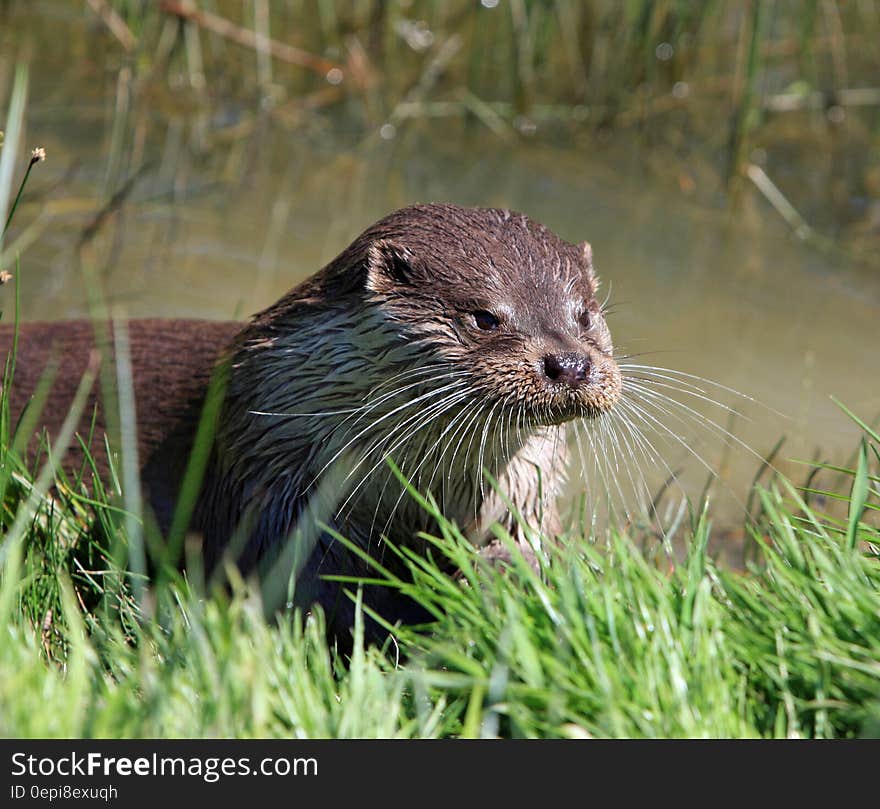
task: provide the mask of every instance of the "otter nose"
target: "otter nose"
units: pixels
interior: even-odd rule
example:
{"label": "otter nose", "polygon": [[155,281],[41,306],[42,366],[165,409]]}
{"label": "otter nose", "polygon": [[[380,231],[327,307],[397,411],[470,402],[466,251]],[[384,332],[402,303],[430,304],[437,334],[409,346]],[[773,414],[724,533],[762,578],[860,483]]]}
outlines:
{"label": "otter nose", "polygon": [[550,381],[564,383],[576,388],[588,378],[591,368],[590,358],[583,354],[571,352],[557,355],[548,355],[543,358],[543,370],[545,375]]}

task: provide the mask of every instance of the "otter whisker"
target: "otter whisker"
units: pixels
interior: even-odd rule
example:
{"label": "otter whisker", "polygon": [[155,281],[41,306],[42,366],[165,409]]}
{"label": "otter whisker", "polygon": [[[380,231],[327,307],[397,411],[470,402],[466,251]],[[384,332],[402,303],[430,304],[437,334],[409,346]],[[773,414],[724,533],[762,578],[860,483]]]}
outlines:
{"label": "otter whisker", "polygon": [[[394,401],[396,397],[410,387],[419,387],[425,383],[420,381],[412,385],[397,389],[377,403],[366,410],[364,414],[351,423],[340,436],[338,440],[343,441],[349,436],[363,418],[370,413],[375,411],[383,404],[390,401]],[[433,395],[438,395],[450,391],[454,385],[463,390],[466,383],[462,381],[446,384],[434,389],[429,389],[426,393],[431,395],[425,397],[429,402]],[[365,432],[369,432],[372,426],[383,421],[384,417],[373,421],[351,440],[356,442]],[[405,410],[406,406],[417,401],[420,397],[404,403],[400,410]],[[328,438],[335,435],[335,430]],[[344,422],[338,426],[343,427]]]}
{"label": "otter whisker", "polygon": [[[632,465],[635,465],[641,478],[642,485],[647,489],[641,474],[641,469],[635,461],[635,453],[625,433],[612,429],[613,425],[609,422],[603,425],[607,434],[612,438],[615,454],[615,468],[619,472],[621,468],[629,481],[634,494],[639,495],[641,488],[632,473]],[[622,502],[626,500],[623,495],[622,487],[618,486]],[[632,519],[628,508],[626,514],[628,519]]]}
{"label": "otter whisker", "polygon": [[714,477],[718,476],[717,471],[695,450],[680,436],[651,413],[644,405],[633,400],[629,400],[628,404],[640,417],[643,421],[650,422],[653,427],[657,430],[658,435],[666,435],[686,450],[691,455]]}
{"label": "otter whisker", "polygon": [[[588,475],[587,463],[582,442],[581,430],[582,424],[580,420],[573,421],[573,433],[580,461],[579,468],[581,479],[586,490],[590,490],[590,481]],[[587,429],[584,424],[582,428]]]}
{"label": "otter whisker", "polygon": [[545,535],[546,527],[549,517],[544,507],[544,503],[547,501],[548,495],[553,499],[557,495],[557,491],[548,491],[546,488],[551,486],[551,481],[563,481],[565,472],[559,466],[562,460],[559,448],[562,430],[558,427],[553,430],[554,435],[553,442],[553,446],[551,450],[551,466],[549,479],[544,478],[541,482],[544,489],[539,500],[540,513],[539,522],[539,534],[542,538]]}
{"label": "otter whisker", "polygon": [[[598,504],[601,498],[594,494],[594,485],[596,493],[600,493],[604,490],[606,503],[609,499],[610,494],[599,470],[600,461],[596,456],[592,456],[592,464],[587,459],[587,454],[584,449],[585,433],[589,428],[581,419],[574,422],[575,442],[580,460],[580,477],[584,485],[585,498],[580,501],[582,508],[587,504],[586,494],[590,496],[592,504],[590,511],[589,531],[583,530],[584,535],[591,536],[597,536],[596,528],[598,521]],[[586,514],[582,509],[581,516]],[[587,529],[582,523],[581,528]]]}
{"label": "otter whisker", "polygon": [[675,473],[664,459],[653,443],[637,423],[638,414],[632,407],[629,401],[621,400],[618,404],[618,412],[614,414],[613,419],[619,420],[633,436],[638,443],[646,463],[653,464],[665,468],[669,475],[674,477]]}
{"label": "otter whisker", "polygon": [[[643,458],[647,464],[666,469],[667,473],[667,480],[675,480],[678,476],[664,459],[652,442],[636,422],[635,411],[631,409],[631,402],[620,401],[618,405],[618,409],[615,416],[633,436],[634,441],[638,442]],[[654,500],[643,473],[642,478],[649,511],[653,512],[664,541],[667,540],[666,529],[659,515],[654,507]]]}
{"label": "otter whisker", "polygon": [[403,377],[410,378],[429,375],[437,371],[444,370],[455,370],[454,366],[447,362],[439,362],[424,365],[414,369],[410,367],[406,367],[370,388],[364,398],[365,401],[384,388],[387,387]]}
{"label": "otter whisker", "polygon": [[307,488],[311,487],[324,472],[347,451],[349,447],[381,423],[394,416],[406,409],[417,405],[422,402],[444,394],[457,387],[466,387],[464,382],[454,382],[444,387],[429,390],[407,401],[381,416],[377,420],[366,426],[334,453],[331,457],[318,471]]}
{"label": "otter whisker", "polygon": [[[605,468],[604,449],[600,444],[596,435],[602,428],[602,425],[594,422],[579,421],[575,424],[584,478],[588,481],[592,471],[598,477],[605,495],[606,501],[610,499],[610,487],[605,478]],[[585,453],[582,444],[584,440],[588,441],[592,452]]]}
{"label": "otter whisker", "polygon": [[681,423],[685,423],[681,417],[673,414],[656,402],[638,400],[630,397],[626,399],[627,405],[631,408],[644,424],[650,425],[655,431],[658,436],[662,436],[683,447],[698,460],[707,471],[714,475],[715,471],[709,463],[687,443],[684,436],[679,435],[669,426],[662,421],[648,408],[652,406],[657,408],[663,415],[674,418]]}
{"label": "otter whisker", "polygon": [[[617,421],[624,428],[620,432],[620,436],[629,453],[629,461],[635,468],[638,481],[635,480],[629,464],[625,464],[627,475],[633,487],[633,491],[637,498],[645,497],[645,503],[640,504],[640,508],[651,501],[651,493],[637,455],[637,451],[641,452],[642,456],[646,462],[650,463],[640,438],[634,430],[632,423],[626,418],[625,411],[622,410],[619,415]],[[614,422],[609,422],[610,427]]]}
{"label": "otter whisker", "polygon": [[[423,454],[423,458],[414,471],[414,475],[418,474],[422,467],[427,461],[440,444],[443,439],[450,430],[455,427],[459,417],[468,411],[463,411],[457,417],[450,422],[427,452]],[[406,493],[403,489],[394,504],[385,526],[383,529],[383,533],[387,532],[401,501]],[[437,469],[436,467],[427,485],[424,489],[425,494],[430,492],[430,487]],[[442,462],[442,452],[441,457],[438,463]],[[448,449],[448,444],[444,451]]]}
{"label": "otter whisker", "polygon": [[[371,400],[354,408],[316,412],[275,411],[249,410],[248,413],[252,415],[285,418],[318,417],[341,415],[348,415],[349,417],[338,424],[335,429],[339,429],[350,420],[352,416],[359,415],[364,416],[385,402],[411,389],[423,384],[423,381],[416,381],[408,385],[385,394],[376,400]],[[466,371],[446,373],[442,378],[467,375]],[[359,422],[360,418],[354,422]]]}
{"label": "otter whisker", "polygon": [[719,435],[726,446],[731,446],[726,439],[729,439],[753,456],[764,463],[764,457],[749,445],[729,430],[716,422],[711,418],[702,414],[685,404],[667,395],[648,387],[634,384],[630,386],[633,391],[652,403],[663,412],[685,424],[684,415],[679,415],[669,408],[662,408],[661,402],[685,411],[685,415],[689,416],[694,424],[708,430],[707,425],[711,425]]}
{"label": "otter whisker", "polygon": [[[479,420],[481,414],[485,409],[485,405],[479,404],[476,400],[471,403],[472,407],[464,410],[456,418],[456,428],[441,451],[426,488],[430,489],[437,472],[440,468],[447,453],[455,441],[456,435],[461,434],[455,448],[457,448],[463,440],[471,424]],[[455,450],[449,460],[447,475],[440,475],[444,490],[447,484],[451,484],[453,472],[467,473],[467,466],[456,467],[455,460]],[[431,449],[432,452],[436,450],[439,439]]]}
{"label": "otter whisker", "polygon": [[[454,472],[459,471],[463,479],[468,472],[465,466],[457,471],[455,463],[457,449],[467,434],[470,425],[478,419],[483,407],[476,398],[466,403],[456,415],[450,424],[446,444],[438,456],[426,488],[430,490],[437,472],[441,470],[446,453],[454,446],[449,462],[446,475],[440,474],[440,502],[446,511],[447,495],[453,488],[452,476]],[[435,453],[438,441],[431,448],[431,453]],[[425,460],[430,456],[426,455]]]}
{"label": "otter whisker", "polygon": [[469,419],[462,420],[461,431],[452,454],[449,467],[446,478],[448,483],[451,483],[452,474],[455,470],[455,462],[457,459],[459,450],[465,438],[470,434],[471,437],[466,454],[460,467],[466,470],[469,469],[468,461],[469,455],[469,449],[472,442],[474,433],[470,429],[478,420],[487,407],[486,403],[481,403],[475,402]]}
{"label": "otter whisker", "polygon": [[[412,438],[418,435],[418,443],[420,447],[425,441],[425,433],[421,428],[435,422],[448,411],[457,405],[458,401],[447,403],[444,408],[433,413],[428,420],[409,432],[404,439],[396,442],[394,447],[383,449],[377,462],[363,475],[361,479],[353,489],[340,509],[340,513],[351,502],[354,507],[355,498],[361,489],[376,471],[392,457],[392,452],[402,447],[404,451],[404,458],[398,466],[401,471],[414,485],[419,485],[415,477],[418,470],[411,472],[406,472],[406,460]],[[390,469],[386,472],[384,483],[375,504],[369,531],[364,539],[368,540],[375,535],[375,527],[379,512],[384,502],[386,489],[395,478]],[[407,492],[403,486],[394,505],[390,511],[388,521],[391,521],[403,496]],[[365,460],[371,453],[367,453],[361,461]],[[388,529],[383,529],[382,533],[386,533]]]}
{"label": "otter whisker", "polygon": [[[358,409],[359,415],[351,425],[354,426],[375,409],[385,403],[399,397],[404,393],[415,388],[425,385],[425,379],[418,379],[408,384],[383,394],[375,400],[369,400]],[[469,372],[463,371],[456,372],[450,372],[437,376],[432,376],[432,381],[437,382],[453,378],[466,378]],[[342,421],[339,426],[341,427],[347,423],[351,418]]]}
{"label": "otter whisker", "polygon": [[[509,393],[505,398],[502,407],[507,413],[507,418],[505,432],[503,437],[505,458],[509,461],[513,456],[510,446],[511,433],[514,429],[512,424],[514,412],[515,411],[513,394]],[[521,445],[521,433],[517,430],[516,437],[517,435],[519,445]]]}
{"label": "otter whisker", "polygon": [[586,431],[587,439],[590,443],[592,454],[596,463],[596,468],[602,481],[609,508],[612,512],[616,508],[615,503],[614,487],[616,487],[622,504],[623,496],[617,477],[611,469],[616,460],[611,455],[608,446],[610,440],[608,423],[603,422],[596,425],[591,425]]}
{"label": "otter whisker", "polygon": [[434,402],[429,403],[426,407],[406,416],[399,424],[395,424],[394,432],[380,434],[370,447],[366,450],[366,454],[370,454],[384,444],[393,441],[392,445],[386,450],[382,450],[385,455],[395,451],[399,447],[409,443],[412,437],[428,432],[430,426],[449,410],[450,406],[466,400],[471,396],[467,386],[459,383],[454,383],[445,387],[444,397]]}
{"label": "otter whisker", "polygon": [[629,401],[623,399],[618,402],[619,409],[614,413],[609,415],[610,422],[620,422],[632,437],[634,442],[639,448],[643,458],[647,464],[656,464],[660,466],[664,466],[671,471],[659,452],[644,432],[638,425],[635,412],[631,409]]}
{"label": "otter whisker", "polygon": [[651,386],[651,389],[659,389],[671,390],[681,394],[700,399],[729,413],[748,421],[752,420],[742,412],[707,395],[705,391],[692,384],[673,379],[669,382],[658,381],[663,377],[634,374],[629,374],[624,379],[623,386],[634,386],[640,382]]}
{"label": "otter whisker", "polygon": [[[477,421],[468,424],[468,429],[471,430],[465,457],[464,464],[467,469],[473,469],[474,475],[474,481],[475,491],[478,487],[478,482],[481,476],[479,461],[478,460],[476,466],[472,467],[470,462],[471,452],[480,427],[485,422],[481,421]],[[480,406],[480,415],[489,408],[489,404],[485,403]],[[473,429],[470,428],[473,423]],[[488,420],[488,412],[486,418]]]}
{"label": "otter whisker", "polygon": [[344,415],[358,412],[360,408],[353,408],[351,409],[317,412],[297,412],[279,411],[281,412],[269,411],[251,410],[247,411],[250,415],[276,417],[282,418],[319,417]]}
{"label": "otter whisker", "polygon": [[[482,452],[483,448],[480,440],[477,440],[478,435],[484,434],[491,419],[493,406],[488,403],[483,403],[478,412],[478,418],[471,420],[468,424],[467,428],[470,433],[465,458],[464,466],[468,470],[467,477],[473,486],[474,501],[476,501],[476,491],[483,492]],[[476,458],[474,462],[471,461],[471,453],[472,449],[476,449]],[[474,520],[478,519],[478,510],[474,508]]]}
{"label": "otter whisker", "polygon": [[[406,376],[408,384],[395,388],[375,397],[373,389],[362,398],[361,402],[355,410],[359,413],[367,413],[374,409],[376,405],[383,403],[398,396],[405,391],[411,390],[425,384],[426,377],[430,377],[434,381],[457,377],[463,377],[468,375],[468,371],[456,370],[447,367],[443,368],[430,367],[422,369],[417,369],[409,373],[402,372],[395,375],[395,379]],[[376,386],[375,392],[385,385]],[[437,372],[443,369],[443,373]]]}
{"label": "otter whisker", "polygon": [[[453,390],[446,397],[437,402],[431,404],[427,410],[423,410],[410,416],[398,426],[398,432],[403,431],[403,436],[384,434],[362,453],[360,460],[356,462],[346,476],[345,480],[349,479],[364,462],[391,437],[395,438],[393,445],[386,450],[382,450],[380,459],[363,477],[360,482],[350,494],[340,509],[340,513],[358,489],[395,450],[407,442],[420,431],[424,429],[461,400],[466,399],[469,394],[467,390],[461,390],[457,383],[447,386]],[[407,424],[416,423],[416,427],[407,432]]]}
{"label": "otter whisker", "polygon": [[[576,444],[580,461],[581,478],[584,482],[585,488],[590,495],[592,504],[590,523],[592,528],[596,527],[598,516],[598,503],[604,500],[610,511],[613,507],[613,498],[607,470],[609,461],[605,456],[605,450],[596,434],[607,429],[603,418],[596,420],[578,420],[574,421]],[[585,450],[584,441],[589,443],[590,451]],[[605,497],[597,496],[599,493]]]}
{"label": "otter whisker", "polygon": [[[430,457],[438,442],[437,440],[428,450],[424,450],[425,444],[433,438],[434,433],[429,428],[443,416],[455,407],[457,410],[451,418],[447,420],[439,435],[444,436],[464,418],[468,412],[467,406],[471,397],[466,394],[454,399],[451,403],[454,407],[444,407],[441,411],[431,414],[431,418],[425,419],[426,413],[416,414],[417,425],[406,437],[406,443],[410,446],[412,437],[418,436],[418,443],[413,447],[422,459],[418,466],[407,476],[415,485],[420,480],[417,476],[421,468]],[[384,454],[389,458],[396,447],[402,445],[402,441],[393,446]]]}
{"label": "otter whisker", "polygon": [[474,441],[481,425],[486,423],[491,415],[488,411],[489,406],[486,402],[477,403],[473,409],[471,417],[462,424],[461,434],[456,442],[445,479],[444,488],[452,486],[452,474],[456,467],[455,461],[457,457],[465,438],[469,436],[467,447],[464,454],[464,458],[459,466],[462,471],[461,479],[463,487],[465,481],[469,481],[472,486],[470,497],[473,498],[479,486],[482,476],[478,460],[476,468],[472,465],[470,459]]}
{"label": "otter whisker", "polygon": [[626,500],[621,483],[622,477],[620,472],[621,454],[616,432],[611,423],[605,421],[599,425],[596,436],[602,448],[602,453],[607,477],[613,483],[617,493],[617,502],[620,508],[624,508],[624,515],[628,520],[629,512],[626,506]]}
{"label": "otter whisker", "polygon": [[[615,480],[620,479],[623,483],[624,476],[629,483],[633,494],[638,498],[642,490],[631,471],[634,464],[641,475],[641,469],[638,465],[634,450],[625,431],[621,427],[621,419],[606,419],[603,423],[606,434],[610,436],[615,450]],[[635,518],[636,504],[632,504],[631,498],[623,495],[623,486],[618,486],[622,504],[627,502],[626,519],[632,522]]]}
{"label": "otter whisker", "polygon": [[[484,476],[484,454],[489,426],[494,415],[495,410],[499,405],[501,401],[496,401],[490,409],[483,428],[478,456],[478,463],[477,467],[479,478],[479,486],[481,497],[485,499]],[[475,513],[475,519],[479,516]]]}
{"label": "otter whisker", "polygon": [[398,449],[409,445],[414,437],[421,436],[420,440],[424,443],[424,436],[432,424],[437,421],[446,413],[461,402],[468,398],[468,391],[457,388],[438,401],[433,403],[427,408],[407,416],[397,427],[396,432],[388,434],[384,433],[380,435],[363,451],[361,462],[378,452],[382,455],[376,465],[367,473],[367,477]]}
{"label": "otter whisker", "polygon": [[[627,402],[628,406],[635,409],[643,421],[650,422],[652,427],[658,434],[671,439],[673,443],[680,445],[702,465],[715,480],[720,478],[718,471],[686,442],[684,438],[676,433],[646,408],[652,406],[658,409],[663,415],[675,419],[686,426],[690,423],[680,416],[656,402],[644,402],[638,403],[631,399]],[[745,508],[745,504],[737,493],[728,484],[723,484],[725,488],[741,507]],[[756,452],[747,445],[743,445],[746,450],[758,457]],[[729,447],[730,445],[724,438],[718,436],[724,445]],[[697,420],[696,424],[708,430],[706,426]]]}
{"label": "otter whisker", "polygon": [[659,373],[697,382],[713,387],[747,401],[773,413],[778,416],[785,419],[787,416],[753,397],[738,390],[708,378],[669,368],[637,364],[622,364],[619,366],[626,378],[626,371],[634,371],[644,374],[655,374]]}
{"label": "otter whisker", "polygon": [[597,467],[605,485],[606,495],[610,508],[614,508],[614,495],[612,491],[612,482],[616,488],[621,506],[624,510],[624,515],[628,518],[628,512],[625,505],[626,499],[619,481],[619,476],[611,470],[612,463],[616,470],[619,462],[614,435],[605,421],[597,425],[595,430],[590,430],[586,433],[595,457],[599,460]]}
{"label": "otter whisker", "polygon": [[[608,308],[612,293],[612,286],[609,281],[608,290],[604,299],[600,306],[600,311],[604,312],[608,311]],[[617,303],[613,305],[620,305]]]}
{"label": "otter whisker", "polygon": [[[373,535],[379,511],[384,501],[384,496],[388,486],[395,477],[389,469],[386,474],[385,481],[375,506],[369,535]],[[426,441],[426,428],[446,412],[445,410],[429,420],[427,423],[423,422],[416,430],[410,433],[410,438],[416,433],[420,433],[418,446],[414,448],[420,450]],[[401,486],[401,491],[391,510],[382,533],[386,533],[406,490]],[[406,472],[406,459],[408,455],[408,450],[403,461],[399,464],[399,468],[413,484],[417,485],[416,475],[418,474],[421,464],[412,473]],[[464,419],[467,413],[467,401],[451,420],[448,429]],[[423,458],[422,464],[429,456],[432,450],[427,453],[418,452]],[[391,449],[388,453],[384,453],[381,462],[390,457]],[[411,443],[408,438],[404,446],[408,448]],[[369,477],[373,469],[365,477]]]}
{"label": "otter whisker", "polygon": [[[382,423],[388,417],[402,413],[410,406],[416,404],[422,404],[426,409],[420,410],[416,409],[414,413],[404,416],[406,422],[417,420],[422,415],[429,410],[433,410],[443,399],[432,402],[431,400],[439,396],[441,397],[456,391],[465,391],[467,387],[466,381],[458,380],[424,391],[414,398],[403,402],[370,423],[354,436],[352,441],[356,441],[372,430],[377,425]],[[384,437],[390,437],[404,426],[404,422],[399,423],[391,422],[394,429],[391,433],[385,432],[379,432],[379,441]],[[354,429],[353,424],[341,438],[343,439]],[[423,383],[416,383],[417,387]],[[396,394],[404,388],[394,392]],[[395,397],[390,397],[392,401]]]}
{"label": "otter whisker", "polygon": [[[418,474],[423,466],[427,461],[448,432],[454,429],[453,436],[466,423],[472,411],[466,406],[475,402],[469,402],[452,419],[432,446],[427,452],[420,452],[422,459],[413,474]],[[406,490],[402,490],[392,508],[382,532],[387,531],[401,503]],[[428,493],[437,468],[436,466],[431,479],[426,487],[418,487]],[[442,460],[442,456],[451,444],[451,438],[438,460],[438,467]],[[478,415],[478,407],[474,417]]]}
{"label": "otter whisker", "polygon": [[428,484],[429,489],[432,484],[436,473],[440,470],[447,451],[454,446],[448,462],[446,475],[441,474],[441,507],[446,511],[447,491],[452,487],[452,478],[453,472],[459,471],[463,479],[468,472],[467,465],[458,465],[457,452],[468,432],[469,426],[477,420],[485,407],[476,400],[469,403],[470,407],[462,408],[461,412],[456,416],[457,426],[448,439],[446,445],[441,452]]}

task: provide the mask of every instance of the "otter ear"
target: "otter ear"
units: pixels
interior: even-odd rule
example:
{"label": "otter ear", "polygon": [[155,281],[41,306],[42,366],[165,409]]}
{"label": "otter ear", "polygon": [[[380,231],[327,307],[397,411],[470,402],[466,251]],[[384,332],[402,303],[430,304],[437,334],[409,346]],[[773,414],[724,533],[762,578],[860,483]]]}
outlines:
{"label": "otter ear", "polygon": [[580,253],[580,262],[583,269],[588,278],[592,292],[595,293],[599,285],[599,279],[594,270],[593,265],[593,252],[590,242],[584,241],[577,245]]}
{"label": "otter ear", "polygon": [[413,272],[412,258],[408,251],[400,245],[385,239],[380,239],[371,243],[368,249],[367,262],[367,275],[366,282],[368,289],[377,292],[387,291],[397,286],[410,284]]}

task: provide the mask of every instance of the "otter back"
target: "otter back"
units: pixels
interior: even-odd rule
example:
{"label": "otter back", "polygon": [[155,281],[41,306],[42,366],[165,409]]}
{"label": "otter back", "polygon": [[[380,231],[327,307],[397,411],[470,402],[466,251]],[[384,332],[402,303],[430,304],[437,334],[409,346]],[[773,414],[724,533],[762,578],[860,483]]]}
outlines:
{"label": "otter back", "polygon": [[[146,487],[166,490],[182,471],[205,393],[220,352],[241,328],[241,323],[198,320],[143,319],[127,323],[137,422],[137,449],[142,466],[146,469],[157,448],[165,444],[168,465],[163,469],[151,464],[152,478],[143,480]],[[47,400],[37,422],[52,440],[56,437],[67,414],[96,344],[93,323],[81,321],[20,323],[14,379],[8,393],[13,426],[17,421],[45,375],[53,379]],[[100,382],[96,382],[89,396],[77,430],[83,438],[92,435],[89,451],[105,480],[110,467],[104,437],[107,422]],[[85,458],[79,442],[74,442],[64,457],[64,468],[70,472],[80,468]],[[14,329],[13,325],[0,325],[0,356],[5,358],[12,348]],[[39,434],[29,442],[29,455],[33,455],[39,443]],[[169,444],[176,436],[178,441],[177,451]],[[110,345],[111,361],[115,359]]]}

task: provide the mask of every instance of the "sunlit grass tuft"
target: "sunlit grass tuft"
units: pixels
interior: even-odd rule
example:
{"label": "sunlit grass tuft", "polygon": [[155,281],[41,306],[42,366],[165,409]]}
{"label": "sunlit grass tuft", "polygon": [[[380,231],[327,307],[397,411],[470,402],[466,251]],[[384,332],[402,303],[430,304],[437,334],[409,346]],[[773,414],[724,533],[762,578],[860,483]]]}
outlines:
{"label": "sunlit grass tuft", "polygon": [[[806,506],[794,488],[784,483],[757,492],[763,503],[763,523],[753,529],[758,561],[747,574],[718,570],[705,553],[712,527],[706,512],[693,527],[689,554],[683,565],[657,566],[638,548],[636,538],[614,533],[602,544],[578,536],[565,539],[537,574],[525,562],[504,573],[486,567],[453,525],[437,514],[443,536],[432,541],[431,559],[407,553],[413,582],[393,581],[438,617],[429,627],[394,629],[395,641],[382,650],[364,647],[358,625],[352,658],[342,661],[326,642],[321,616],[282,615],[267,624],[257,597],[240,583],[229,598],[197,599],[180,578],[153,592],[156,618],[124,626],[112,611],[85,613],[70,585],[70,571],[61,560],[54,572],[66,642],[63,655],[48,663],[39,625],[16,605],[32,597],[36,578],[16,575],[9,555],[0,588],[0,733],[22,736],[222,736],[365,737],[488,736],[543,737],[844,737],[876,732],[880,694],[880,530],[859,520],[854,547],[845,530]],[[455,561],[462,576],[450,579],[439,559]],[[42,529],[37,521],[23,546],[29,554]]]}

